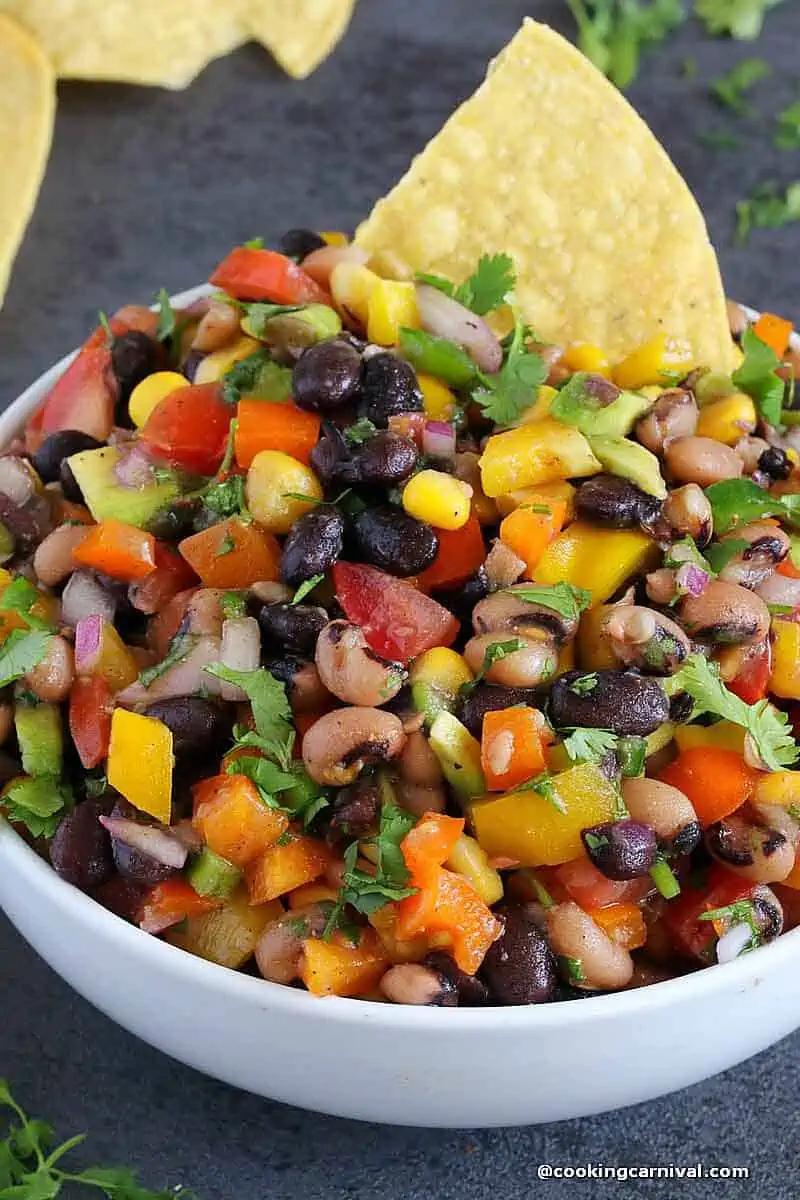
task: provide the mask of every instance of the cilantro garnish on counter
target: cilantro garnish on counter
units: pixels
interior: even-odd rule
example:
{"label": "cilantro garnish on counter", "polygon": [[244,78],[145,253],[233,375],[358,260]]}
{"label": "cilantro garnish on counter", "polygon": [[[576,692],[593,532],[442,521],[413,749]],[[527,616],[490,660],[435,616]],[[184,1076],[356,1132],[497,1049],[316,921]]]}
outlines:
{"label": "cilantro garnish on counter", "polygon": [[505,304],[515,285],[516,277],[512,259],[507,254],[481,255],[476,271],[458,287],[445,277],[433,274],[418,274],[417,279],[440,290],[481,317]]}
{"label": "cilantro garnish on counter", "polygon": [[768,183],[761,186],[749,198],[739,201],[736,207],[737,217],[736,240],[738,245],[745,245],[753,229],[780,228],[789,224],[800,221],[800,179],[790,184],[783,190],[774,183]]}
{"label": "cilantro garnish on counter", "polygon": [[620,90],[625,88],[638,76],[641,52],[661,42],[682,24],[686,16],[683,0],[651,0],[650,4],[639,0],[565,0],[578,26],[578,47]]}
{"label": "cilantro garnish on counter", "polygon": [[747,116],[752,110],[746,99],[746,95],[757,83],[771,74],[771,67],[763,59],[747,58],[740,62],[727,74],[714,81],[711,86],[711,95],[720,104],[729,108],[739,116]]}
{"label": "cilantro garnish on counter", "polygon": [[704,24],[708,33],[715,36],[727,35],[738,40],[755,40],[761,32],[766,14],[779,4],[782,0],[695,0],[694,10],[696,15]]}
{"label": "cilantro garnish on counter", "polygon": [[797,101],[779,113],[776,119],[777,127],[773,141],[776,148],[783,150],[800,150],[800,101]]}

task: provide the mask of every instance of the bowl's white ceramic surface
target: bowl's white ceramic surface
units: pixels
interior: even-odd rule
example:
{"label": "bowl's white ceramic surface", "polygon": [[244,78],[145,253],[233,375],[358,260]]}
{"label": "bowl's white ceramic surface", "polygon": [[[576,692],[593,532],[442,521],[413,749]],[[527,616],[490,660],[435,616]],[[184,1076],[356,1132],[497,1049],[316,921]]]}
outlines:
{"label": "bowl's white ceramic surface", "polygon": [[[322,999],[205,963],[130,926],[63,881],[0,819],[0,904],[22,935],[62,977],[93,1004],[130,1031],[184,1063],[237,1086],[268,1097],[342,1116],[397,1124],[464,1127],[534,1123],[589,1114],[644,1101],[704,1079],[764,1049],[800,1025],[800,929],[732,963],[636,991],[541,1007],[478,1009],[411,1008],[335,998]],[[0,445],[21,428],[70,359],[53,367],[0,417]],[[175,299],[184,304],[200,293],[196,290]]]}

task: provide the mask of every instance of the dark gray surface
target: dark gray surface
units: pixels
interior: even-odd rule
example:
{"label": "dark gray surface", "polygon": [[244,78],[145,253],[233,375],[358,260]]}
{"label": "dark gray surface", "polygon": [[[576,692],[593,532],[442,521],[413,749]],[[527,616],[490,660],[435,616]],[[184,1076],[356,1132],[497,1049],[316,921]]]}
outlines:
{"label": "dark gray surface", "polygon": [[[38,373],[82,338],[97,309],[148,298],[162,285],[174,291],[199,281],[234,242],[301,223],[319,227],[351,227],[480,78],[487,58],[507,40],[525,12],[560,23],[564,5],[518,0],[361,0],[354,27],[335,57],[304,85],[286,81],[255,46],[210,67],[189,91],[175,94],[113,86],[63,85],[54,151],[40,203],[0,319],[0,401],[4,406]],[[765,1200],[796,1196],[798,1036],[706,1085],[631,1111],[536,1129],[465,1133],[395,1131],[318,1117],[248,1097],[177,1066],[117,1028],[72,993],[0,921],[0,1073],[11,1077],[25,1103],[66,1130],[90,1128],[93,1158],[138,1163],[150,1180],[193,1183],[206,1200],[440,1197],[590,1197],[616,1194],[614,1184],[536,1182],[538,1163],[745,1163],[752,1169],[750,1184],[653,1182],[619,1185],[619,1194],[662,1197],[755,1195]],[[788,182],[800,174],[798,157],[769,148],[771,116],[796,96],[800,5],[788,0],[772,15],[757,48],[703,39],[692,25],[649,62],[631,96],[674,155],[706,209],[730,293],[798,319],[797,228],[759,234],[745,250],[730,246],[733,203],[764,178]],[[706,100],[707,80],[753,52],[770,60],[775,74],[754,93],[761,118],[737,123]],[[696,140],[697,131],[733,128],[744,138],[741,152],[710,151]],[[681,78],[681,63],[689,55],[700,64],[696,79]],[[654,1058],[675,1049],[653,1045]]]}

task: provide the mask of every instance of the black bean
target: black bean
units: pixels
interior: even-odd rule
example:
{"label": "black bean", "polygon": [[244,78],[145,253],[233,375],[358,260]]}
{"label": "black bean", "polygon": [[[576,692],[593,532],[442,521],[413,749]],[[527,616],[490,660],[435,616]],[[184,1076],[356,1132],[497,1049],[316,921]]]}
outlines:
{"label": "black bean", "polygon": [[50,435],[44,440],[38,450],[31,457],[32,464],[44,483],[58,482],[61,477],[61,467],[67,458],[82,451],[101,448],[104,444],[93,437],[80,431],[72,430],[63,430]]}
{"label": "black bean", "polygon": [[376,780],[366,777],[362,777],[352,784],[340,790],[335,797],[330,825],[330,830],[333,841],[360,839],[375,833],[382,800],[380,787]]}
{"label": "black bean", "polygon": [[491,588],[485,567],[481,566],[477,572],[456,588],[440,589],[438,599],[462,621],[470,621],[474,607],[481,600],[490,594]]}
{"label": "black bean", "polygon": [[295,522],[285,541],[281,568],[282,578],[291,587],[295,587],[316,575],[324,575],[342,554],[345,525],[344,518],[337,508],[330,505],[320,505],[305,514]]}
{"label": "black bean", "polygon": [[438,972],[456,991],[459,1005],[475,1006],[487,1004],[490,998],[488,989],[485,983],[476,976],[472,976],[461,970],[446,951],[430,951],[422,961],[424,965]]}
{"label": "black bean", "polygon": [[606,822],[581,830],[581,838],[592,863],[607,878],[620,881],[633,879],[647,874],[656,861],[657,843],[655,834],[650,827],[629,818],[616,822]]}
{"label": "black bean", "polygon": [[147,890],[144,886],[124,877],[117,875],[110,879],[92,891],[93,898],[105,908],[130,923],[137,923],[141,909]]}
{"label": "black bean", "polygon": [[351,451],[340,428],[329,421],[324,421],[322,427],[322,435],[310,454],[310,463],[314,471],[324,486],[353,481],[354,471],[351,460]]}
{"label": "black bean", "polygon": [[412,366],[392,353],[387,352],[374,355],[364,363],[360,414],[366,417],[379,427],[387,428],[389,416],[401,413],[423,411],[423,398]]}
{"label": "black bean", "polygon": [[618,476],[601,474],[580,485],[575,497],[575,506],[578,516],[592,523],[611,528],[633,528],[654,518],[660,507],[660,503],[655,497],[648,495],[631,482]]}
{"label": "black bean", "polygon": [[0,490],[0,520],[13,540],[16,553],[26,555],[33,551],[49,530],[44,528],[39,514],[34,507],[21,507]]}
{"label": "black bean", "polygon": [[78,804],[60,823],[50,843],[49,852],[51,864],[59,876],[83,891],[99,885],[113,877],[114,867],[109,836],[99,821],[99,817],[107,810],[106,806],[95,801],[85,801]]}
{"label": "black bean", "polygon": [[176,542],[196,531],[196,520],[202,509],[202,503],[197,499],[192,500],[178,500],[158,510],[147,524],[148,531],[161,540]]}
{"label": "black bean", "polygon": [[129,330],[115,338],[111,350],[111,366],[119,387],[119,399],[126,403],[134,387],[145,378],[156,370],[158,358],[158,344],[145,333],[137,330]]}
{"label": "black bean", "polygon": [[225,709],[209,700],[195,695],[165,699],[154,703],[146,709],[146,715],[158,719],[169,729],[173,736],[173,752],[177,758],[202,756],[207,757],[220,745],[229,730],[230,723]]}
{"label": "black bean", "polygon": [[328,620],[328,615],[324,608],[312,605],[280,603],[271,603],[263,606],[258,616],[259,624],[263,634],[280,648],[288,648],[308,658],[313,657],[319,634]]}
{"label": "black bean", "polygon": [[759,933],[762,942],[769,942],[781,934],[784,924],[784,916],[782,906],[772,891],[762,884],[754,893],[752,897],[752,911]]}
{"label": "black bean", "polygon": [[355,348],[338,339],[329,339],[320,342],[304,351],[293,368],[292,381],[292,394],[295,402],[301,409],[328,413],[355,401],[359,394],[362,370],[361,356]]}
{"label": "black bean", "polygon": [[438,551],[439,540],[432,527],[408,515],[401,509],[389,506],[365,509],[354,521],[354,530],[359,556],[364,561],[398,577],[410,577],[418,574],[432,564]]}
{"label": "black bean", "polygon": [[505,1005],[522,1005],[544,1003],[553,1000],[556,991],[557,976],[555,959],[546,938],[527,909],[522,906],[510,905],[496,910],[503,919],[504,928],[500,938],[488,949],[481,971],[493,997]]}
{"label": "black bean", "polygon": [[691,853],[700,845],[702,838],[702,829],[699,821],[691,821],[668,839],[662,839],[672,854],[679,855],[686,855]]}
{"label": "black bean", "polygon": [[379,485],[390,486],[404,482],[411,476],[419,460],[419,453],[413,441],[405,436],[389,431],[382,430],[362,444],[353,454],[353,460],[355,476],[354,482],[370,485]]}
{"label": "black bean", "polygon": [[769,447],[759,456],[758,465],[759,470],[774,480],[785,480],[791,475],[793,468],[792,461],[785,450],[777,447]]}
{"label": "black bean", "polygon": [[592,727],[608,729],[618,734],[646,736],[666,721],[669,715],[669,703],[663,688],[657,679],[641,676],[633,672],[601,671],[588,674],[572,671],[556,679],[552,686],[550,697],[550,716],[556,727]]}
{"label": "black bean", "polygon": [[279,246],[281,253],[289,257],[301,260],[316,250],[324,247],[328,244],[319,234],[311,230],[302,228],[292,228],[284,233],[280,239]]}
{"label": "black bean", "polygon": [[501,710],[520,705],[535,707],[541,706],[544,694],[537,689],[519,688],[509,688],[487,684],[479,684],[477,688],[461,701],[458,717],[474,737],[481,738],[484,715],[488,712]]}
{"label": "black bean", "polygon": [[[114,863],[120,875],[136,883],[146,886],[153,886],[176,874],[175,868],[167,866],[140,850],[130,846],[112,836],[111,841]],[[111,812],[111,818],[120,818],[138,823],[149,824],[135,807],[120,796]]]}

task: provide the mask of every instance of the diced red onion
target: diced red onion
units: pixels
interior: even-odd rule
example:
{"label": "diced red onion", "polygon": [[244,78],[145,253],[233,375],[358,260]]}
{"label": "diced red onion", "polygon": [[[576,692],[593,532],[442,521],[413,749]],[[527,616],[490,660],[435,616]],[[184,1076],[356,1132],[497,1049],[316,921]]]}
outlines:
{"label": "diced red onion", "polygon": [[423,433],[422,445],[424,454],[436,459],[450,460],[454,458],[456,450],[456,430],[450,423],[435,421],[427,421]]}
{"label": "diced red onion", "polygon": [[335,246],[327,245],[313,251],[303,259],[300,265],[305,272],[321,286],[328,287],[331,274],[335,267],[341,263],[346,262],[363,265],[369,260],[369,254],[360,247],[353,244],[345,246]]}
{"label": "diced red onion", "polygon": [[717,962],[721,964],[733,961],[746,951],[752,939],[753,932],[749,924],[741,922],[732,925],[719,940],[716,947]]}
{"label": "diced red onion", "polygon": [[212,296],[201,296],[186,306],[176,311],[176,316],[182,319],[193,320],[200,320],[207,313],[212,302]]}
{"label": "diced red onion", "polygon": [[136,443],[128,450],[122,453],[114,467],[114,474],[119,483],[126,487],[139,489],[147,486],[153,482],[154,478],[153,465],[146,451],[141,443]]}
{"label": "diced red onion", "polygon": [[205,667],[220,661],[220,641],[211,637],[201,637],[191,648],[184,659],[170,667],[147,688],[138,680],[117,694],[116,703],[125,707],[149,704],[159,700],[198,694],[202,690],[208,694],[219,694],[219,680],[205,671]]}
{"label": "diced red onion", "polygon": [[676,571],[675,580],[681,592],[696,597],[702,595],[711,581],[710,574],[693,563],[685,562]]}
{"label": "diced red onion", "polygon": [[77,571],[72,574],[62,594],[61,601],[61,618],[63,623],[74,628],[82,619],[98,614],[103,620],[113,623],[116,610],[116,602],[113,596],[99,584],[91,573],[84,571]]}
{"label": "diced red onion", "polygon": [[[220,660],[224,666],[240,671],[249,671],[257,669],[260,663],[261,642],[258,622],[252,617],[226,619],[223,623],[222,630]],[[220,693],[223,700],[238,702],[248,699],[245,693],[239,686],[221,681]]]}
{"label": "diced red onion", "polygon": [[499,340],[485,321],[449,296],[428,284],[417,284],[416,289],[417,304],[421,327],[429,333],[454,341],[466,350],[480,369],[490,374],[496,373],[502,365],[503,351]]}
{"label": "diced red onion", "polygon": [[776,572],[767,577],[755,590],[756,594],[767,604],[784,606],[793,610],[800,605],[800,580],[784,576]]}
{"label": "diced red onion", "polygon": [[75,631],[75,662],[76,670],[79,675],[91,674],[97,665],[98,659],[100,654],[103,628],[103,618],[98,614],[93,614],[78,621]]}
{"label": "diced red onion", "polygon": [[187,847],[171,831],[120,817],[100,816],[99,821],[113,838],[146,855],[165,866],[180,870],[185,865],[188,855]]}
{"label": "diced red onion", "polygon": [[35,481],[31,471],[22,459],[12,456],[0,457],[0,491],[14,504],[23,508],[34,495],[35,487]]}

